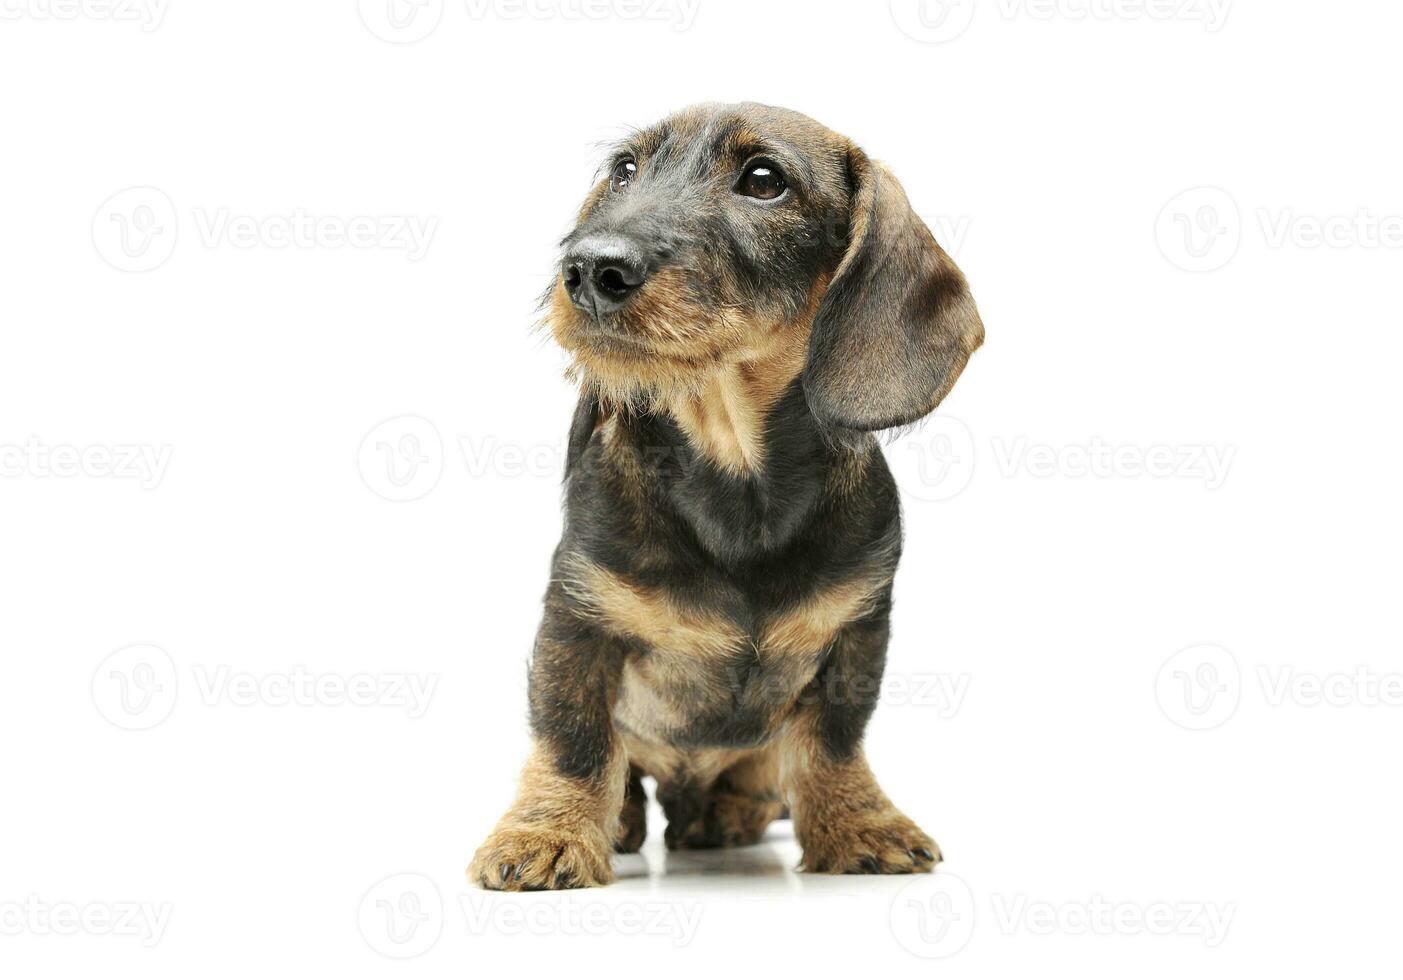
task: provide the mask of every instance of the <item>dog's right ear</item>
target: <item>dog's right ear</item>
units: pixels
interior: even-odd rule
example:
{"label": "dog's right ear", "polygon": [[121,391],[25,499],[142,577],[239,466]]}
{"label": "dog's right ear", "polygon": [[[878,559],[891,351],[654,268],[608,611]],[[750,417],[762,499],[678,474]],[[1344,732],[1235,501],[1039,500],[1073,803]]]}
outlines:
{"label": "dog's right ear", "polygon": [[814,318],[803,385],[811,411],[824,423],[859,430],[877,430],[909,424],[933,411],[955,383],[972,353],[983,341],[984,329],[963,275],[911,207],[899,183],[888,170],[854,146],[848,150],[848,167],[853,187],[847,248]]}

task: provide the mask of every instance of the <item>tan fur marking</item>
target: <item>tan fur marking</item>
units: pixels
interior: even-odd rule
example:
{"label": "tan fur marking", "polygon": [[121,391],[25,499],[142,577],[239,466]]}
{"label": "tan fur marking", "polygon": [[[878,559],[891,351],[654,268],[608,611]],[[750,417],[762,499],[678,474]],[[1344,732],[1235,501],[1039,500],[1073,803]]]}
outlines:
{"label": "tan fur marking", "polygon": [[821,652],[844,625],[870,612],[874,601],[885,583],[885,579],[859,578],[819,591],[800,604],[767,623],[762,632],[759,646],[762,656],[797,656]]}
{"label": "tan fur marking", "polygon": [[568,555],[560,562],[568,577],[562,583],[566,591],[581,604],[589,614],[598,618],[616,633],[641,640],[662,651],[693,654],[708,659],[724,658],[746,642],[746,637],[735,625],[722,617],[682,607],[663,591],[635,585],[579,555]]}
{"label": "tan fur marking", "polygon": [[758,468],[760,460],[762,417],[759,407],[746,399],[742,391],[742,382],[737,367],[727,367],[720,370],[701,394],[675,399],[669,406],[672,415],[691,443],[725,469],[738,474],[753,472]]}
{"label": "tan fur marking", "polygon": [[684,749],[644,739],[625,733],[622,739],[629,761],[662,783],[690,781],[704,786],[710,784],[724,771],[755,751],[744,749]]}
{"label": "tan fur marking", "polygon": [[811,294],[808,308],[792,322],[772,330],[756,323],[749,332],[757,337],[731,363],[721,364],[696,391],[666,398],[663,404],[692,443],[721,467],[740,476],[756,472],[763,463],[765,420],[779,397],[802,370],[807,353],[809,331],[828,279],[823,276]]}
{"label": "tan fur marking", "polygon": [[666,688],[660,688],[657,672],[630,660],[624,664],[619,697],[614,708],[614,716],[618,723],[629,730],[646,736],[663,737],[670,731],[684,727],[689,719],[682,706],[667,696]]}

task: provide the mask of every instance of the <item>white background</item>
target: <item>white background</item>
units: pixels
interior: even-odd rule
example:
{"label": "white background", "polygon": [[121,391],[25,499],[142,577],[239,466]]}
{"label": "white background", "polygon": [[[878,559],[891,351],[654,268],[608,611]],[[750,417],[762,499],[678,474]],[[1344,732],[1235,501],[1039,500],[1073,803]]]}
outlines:
{"label": "white background", "polygon": [[[694,976],[807,969],[961,976],[1369,975],[1396,956],[1400,857],[1397,749],[1403,716],[1399,623],[1400,218],[1399,9],[1378,2],[1046,0],[939,4],[784,2],[658,2],[573,0],[431,2],[393,29],[385,3],[188,2],[114,10],[66,0],[2,0],[4,180],[0,193],[0,608],[4,624],[0,716],[6,767],[0,859],[0,966],[8,976],[337,975],[470,976],[579,967]],[[573,402],[560,354],[533,328],[534,304],[606,140],[695,100],[788,104],[848,134],[889,165],[971,279],[990,337],[935,421],[887,449],[907,497],[908,549],[898,580],[890,689],[870,731],[869,754],[887,790],[948,852],[939,875],[917,879],[799,877],[787,822],[764,845],[729,855],[667,856],[655,841],[603,892],[485,898],[461,872],[509,798],[526,748],[524,668],[558,526],[560,448]],[[407,219],[432,232],[417,252],[394,233]],[[301,215],[320,222],[312,239],[282,235]],[[348,703],[338,686],[370,684],[369,704]]]}

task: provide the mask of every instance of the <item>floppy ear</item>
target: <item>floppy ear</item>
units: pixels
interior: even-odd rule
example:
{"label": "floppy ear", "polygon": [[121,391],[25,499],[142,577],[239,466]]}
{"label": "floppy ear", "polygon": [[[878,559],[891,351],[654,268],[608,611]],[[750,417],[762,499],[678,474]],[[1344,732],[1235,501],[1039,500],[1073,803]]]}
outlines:
{"label": "floppy ear", "polygon": [[878,430],[912,423],[935,409],[954,384],[971,355],[983,341],[984,329],[963,275],[911,207],[899,183],[888,170],[854,147],[848,154],[853,184],[848,247],[820,304],[813,325],[803,383],[810,408],[819,419],[832,425],[861,430]]}

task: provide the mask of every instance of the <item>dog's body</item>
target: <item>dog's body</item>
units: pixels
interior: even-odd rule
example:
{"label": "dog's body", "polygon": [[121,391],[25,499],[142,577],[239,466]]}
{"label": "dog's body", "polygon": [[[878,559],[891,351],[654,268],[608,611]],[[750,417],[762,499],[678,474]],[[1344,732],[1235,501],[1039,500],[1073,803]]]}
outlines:
{"label": "dog's body", "polygon": [[531,721],[536,743],[517,801],[473,860],[470,875],[485,888],[551,888],[607,883],[611,849],[636,850],[645,836],[642,774],[656,778],[671,848],[753,843],[788,804],[808,871],[895,873],[928,870],[940,859],[937,845],[883,796],[862,755],[861,739],[880,687],[901,537],[897,491],[871,431],[912,422],[936,407],[983,336],[963,278],[912,212],[895,180],[850,142],[794,112],[746,105],[697,107],[633,137],[587,202],[548,303],[551,330],[573,356],[583,391],[570,434],[565,532],[557,552],[531,668]]}

